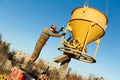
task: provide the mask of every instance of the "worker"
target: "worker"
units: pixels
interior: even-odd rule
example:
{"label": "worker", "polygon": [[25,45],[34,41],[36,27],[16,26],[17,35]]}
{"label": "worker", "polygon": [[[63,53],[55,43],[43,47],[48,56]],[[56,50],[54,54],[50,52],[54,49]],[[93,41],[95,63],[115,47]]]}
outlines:
{"label": "worker", "polygon": [[65,33],[61,34],[58,33],[64,30],[63,29],[62,27],[59,31],[56,31],[56,27],[57,28],[55,24],[54,24],[49,27],[51,28],[45,28],[41,34],[40,38],[37,40],[35,48],[33,53],[32,54],[31,58],[30,56],[30,61],[34,62],[38,57],[40,53],[40,51],[41,51],[43,47],[46,43],[50,36],[59,37],[63,36],[64,34],[65,36]]}
{"label": "worker", "polygon": [[59,32],[63,31],[64,28],[63,27],[59,30],[58,31],[56,30],[57,26],[54,24],[49,27],[44,29],[40,36],[41,37],[37,40],[35,48],[28,62],[25,67],[26,71],[31,72],[32,69],[31,69],[34,64],[33,62],[37,59],[40,53],[40,52],[46,43],[50,36],[59,37],[66,35],[64,34],[66,33],[59,34]]}

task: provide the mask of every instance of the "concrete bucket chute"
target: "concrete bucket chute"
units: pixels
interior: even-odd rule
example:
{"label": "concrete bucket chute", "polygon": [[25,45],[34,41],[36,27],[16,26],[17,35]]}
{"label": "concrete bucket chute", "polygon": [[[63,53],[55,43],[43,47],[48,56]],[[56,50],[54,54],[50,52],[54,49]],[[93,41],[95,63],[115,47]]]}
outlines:
{"label": "concrete bucket chute", "polygon": [[[68,56],[72,58],[76,58],[75,59],[83,61],[83,62],[94,63],[96,62],[95,58],[92,57],[87,54],[87,48],[86,46],[90,43],[94,41],[99,40],[105,33],[105,31],[108,20],[106,15],[100,11],[94,8],[86,6],[82,7],[79,7],[75,9],[72,11],[72,15],[70,21],[69,21],[65,31],[67,34],[67,31],[71,31],[72,35],[73,36],[67,39],[64,38],[66,37],[63,37],[58,47],[59,50],[64,51],[64,53]],[[57,62],[57,57],[55,61]]]}

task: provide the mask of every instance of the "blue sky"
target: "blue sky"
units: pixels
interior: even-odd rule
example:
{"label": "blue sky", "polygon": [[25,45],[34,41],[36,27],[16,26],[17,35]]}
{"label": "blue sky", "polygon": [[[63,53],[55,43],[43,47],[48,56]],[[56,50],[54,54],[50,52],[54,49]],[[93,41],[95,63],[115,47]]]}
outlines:
{"label": "blue sky", "polygon": [[[50,26],[52,24],[56,24],[59,30],[62,25],[66,25],[67,23],[70,19],[72,10],[77,7],[82,6],[84,5],[85,0],[36,0],[0,0],[0,32],[3,36],[2,37],[3,39],[11,44],[11,50],[21,50],[26,52],[30,54],[32,54],[33,50],[34,50],[35,44],[40,35],[41,31],[42,33],[43,28]],[[119,6],[120,1],[118,0],[109,0],[108,13],[108,18],[109,20],[107,29],[105,35],[101,40],[100,46],[96,57],[97,63],[93,64],[85,63],[72,59],[70,63],[69,67],[71,67],[73,72],[76,72],[84,76],[88,76],[90,72],[91,73],[92,73],[99,77],[103,76],[107,80],[120,80],[120,57],[119,44],[120,38],[119,33],[120,27],[120,21],[119,23],[120,15],[119,17],[120,11]],[[63,53],[62,52],[57,50],[57,47],[61,38],[55,38],[51,37],[44,48],[42,50],[40,57],[44,59],[48,60],[53,63],[53,58],[58,56]],[[106,0],[89,0],[89,6],[97,8],[105,13],[106,13]],[[88,48],[90,50],[94,47],[92,46]]]}

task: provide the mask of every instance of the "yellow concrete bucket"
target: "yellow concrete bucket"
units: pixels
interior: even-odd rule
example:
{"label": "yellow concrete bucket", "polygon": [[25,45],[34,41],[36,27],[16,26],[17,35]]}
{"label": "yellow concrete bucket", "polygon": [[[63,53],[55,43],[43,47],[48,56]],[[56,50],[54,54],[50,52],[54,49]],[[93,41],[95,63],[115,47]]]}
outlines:
{"label": "yellow concrete bucket", "polygon": [[[68,30],[70,30],[72,34],[72,37],[70,37],[66,40],[64,36],[62,38],[58,47],[58,49],[64,52],[63,59],[58,57],[58,58],[54,61],[59,62],[64,59],[67,60],[69,58],[74,58],[81,61],[90,63],[94,63],[97,61],[94,58],[95,55],[92,57],[87,54],[87,51],[86,46],[90,43],[94,41],[99,40],[105,33],[106,26],[108,22],[108,19],[106,15],[100,11],[94,8],[86,6],[82,7],[79,7],[73,10],[72,12],[72,16],[66,28],[65,33]],[[62,47],[61,44],[64,44]],[[96,49],[97,51],[97,48]]]}
{"label": "yellow concrete bucket", "polygon": [[[60,47],[59,50],[66,52],[67,55],[71,57],[84,62],[94,63],[97,61],[94,58],[88,55],[86,49],[86,45],[101,38],[105,33],[106,25],[108,23],[108,19],[106,15],[100,11],[94,8],[89,7],[85,6],[83,7],[79,7],[73,10],[71,19],[70,20],[67,27],[66,31],[69,30],[71,31],[73,37],[71,42],[70,39],[66,41],[64,41],[64,45],[65,45],[64,47]],[[71,54],[73,55],[70,55]]]}
{"label": "yellow concrete bucket", "polygon": [[[105,16],[105,14],[98,10],[94,8],[88,7],[79,7],[73,10],[71,20],[70,19],[69,24],[71,28],[72,34],[75,40],[76,38],[80,44],[81,47],[83,47],[85,43],[85,42],[86,40],[86,45],[89,43],[91,43],[91,42],[96,40],[100,38],[104,35],[106,27],[106,25],[108,21],[107,16]],[[87,42],[86,39],[86,38],[88,35]],[[88,33],[89,31],[89,35]]]}

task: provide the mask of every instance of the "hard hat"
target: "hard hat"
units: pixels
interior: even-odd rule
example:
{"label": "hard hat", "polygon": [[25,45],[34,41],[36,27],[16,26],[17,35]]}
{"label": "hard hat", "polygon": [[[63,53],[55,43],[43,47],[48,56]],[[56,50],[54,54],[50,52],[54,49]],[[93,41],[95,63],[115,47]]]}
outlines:
{"label": "hard hat", "polygon": [[52,28],[56,31],[57,26],[54,24],[52,24],[51,27]]}

